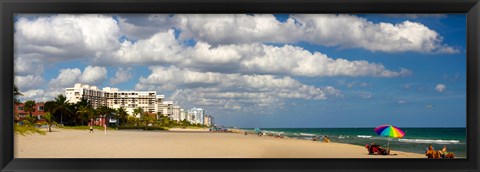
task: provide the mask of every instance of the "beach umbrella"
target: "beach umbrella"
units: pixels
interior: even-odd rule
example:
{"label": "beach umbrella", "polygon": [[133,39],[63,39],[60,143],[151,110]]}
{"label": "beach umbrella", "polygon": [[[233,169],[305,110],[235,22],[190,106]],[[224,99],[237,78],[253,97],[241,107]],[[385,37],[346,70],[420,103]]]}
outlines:
{"label": "beach umbrella", "polygon": [[376,127],[374,130],[378,135],[386,137],[389,137],[387,145],[387,150],[389,150],[389,144],[390,138],[401,138],[405,136],[405,132],[404,132],[399,128],[395,126],[389,125],[383,125]]}
{"label": "beach umbrella", "polygon": [[254,130],[257,134],[258,132],[259,134],[260,130],[259,128],[255,128]]}

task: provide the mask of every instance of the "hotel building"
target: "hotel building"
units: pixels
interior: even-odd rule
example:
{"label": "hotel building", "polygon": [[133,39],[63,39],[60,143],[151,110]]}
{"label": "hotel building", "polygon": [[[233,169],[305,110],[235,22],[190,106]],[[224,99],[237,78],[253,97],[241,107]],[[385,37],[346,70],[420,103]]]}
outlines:
{"label": "hotel building", "polygon": [[191,115],[192,120],[188,120],[191,122],[197,124],[204,124],[204,109],[200,108],[197,108],[195,107],[188,110],[188,114]]}
{"label": "hotel building", "polygon": [[213,117],[209,115],[205,115],[204,120],[204,125],[209,126],[213,126],[214,125],[213,118]]}
{"label": "hotel building", "polygon": [[[104,87],[101,91],[95,86],[84,85],[80,84],[75,84],[74,88],[66,88],[65,91],[67,101],[71,103],[75,103],[79,102],[83,98],[89,100],[92,107],[97,108],[101,106],[106,106],[115,109],[124,108],[128,114],[133,115],[133,110],[139,107],[145,111],[151,113],[164,112],[163,105],[164,101],[164,95],[156,95],[156,91],[121,91],[117,88]],[[160,103],[163,106],[159,106]]]}
{"label": "hotel building", "polygon": [[[134,109],[141,107],[145,112],[158,114],[159,113],[176,121],[180,121],[185,119],[190,122],[196,124],[212,125],[213,124],[211,116],[205,116],[205,109],[195,107],[186,111],[179,106],[174,106],[173,101],[166,101],[164,95],[157,95],[156,91],[122,91],[117,88],[106,87],[101,90],[94,86],[87,85],[76,83],[73,88],[66,88],[65,91],[67,101],[71,103],[77,103],[83,98],[88,99],[93,108],[97,108],[101,106],[106,106],[113,109],[124,108],[129,115],[133,115]],[[157,119],[161,118],[157,115]]]}

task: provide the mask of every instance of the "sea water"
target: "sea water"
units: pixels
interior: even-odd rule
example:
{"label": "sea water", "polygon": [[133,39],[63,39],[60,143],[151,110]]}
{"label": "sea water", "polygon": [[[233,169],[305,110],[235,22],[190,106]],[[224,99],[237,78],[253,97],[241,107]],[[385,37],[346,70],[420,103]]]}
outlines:
{"label": "sea water", "polygon": [[[437,150],[441,150],[443,146],[447,146],[447,151],[454,153],[456,157],[466,157],[466,147],[467,149],[466,140],[466,128],[401,128],[407,134],[402,138],[391,138],[379,136],[374,132],[374,128],[260,128],[262,132],[275,134],[278,133],[288,137],[300,139],[306,139],[310,140],[314,137],[317,136],[321,138],[325,135],[329,137],[332,142],[344,143],[364,146],[373,142],[380,145],[385,148],[387,147],[387,143],[389,140],[389,147],[394,150],[424,154],[427,147],[431,145]],[[254,128],[243,128],[243,130],[254,131]]]}

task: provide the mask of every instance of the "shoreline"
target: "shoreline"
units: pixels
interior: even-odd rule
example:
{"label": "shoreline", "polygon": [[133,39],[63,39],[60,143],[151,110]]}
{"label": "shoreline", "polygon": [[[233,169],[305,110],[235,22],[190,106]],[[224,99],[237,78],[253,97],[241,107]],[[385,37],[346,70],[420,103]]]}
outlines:
{"label": "shoreline", "polygon": [[423,154],[419,154],[392,150],[392,154],[395,153],[398,155],[368,155],[367,149],[361,146],[341,143],[325,143],[293,138],[289,138],[259,137],[255,135],[246,135],[230,132],[209,132],[208,129],[174,129],[170,131],[113,130],[109,130],[105,136],[104,131],[96,130],[93,134],[85,130],[56,129],[54,132],[43,135],[29,135],[23,136],[15,134],[14,155],[15,158],[426,158]]}

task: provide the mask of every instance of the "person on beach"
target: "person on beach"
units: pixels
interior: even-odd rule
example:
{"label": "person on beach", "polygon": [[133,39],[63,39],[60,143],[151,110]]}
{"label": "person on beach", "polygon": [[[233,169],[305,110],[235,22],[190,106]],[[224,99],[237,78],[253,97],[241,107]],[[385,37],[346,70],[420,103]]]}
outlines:
{"label": "person on beach", "polygon": [[439,154],[441,158],[454,158],[454,154],[451,152],[447,152],[447,148],[445,144],[442,149],[443,150],[438,151],[438,155]]}
{"label": "person on beach", "polygon": [[323,142],[326,143],[330,143],[330,140],[326,134],[323,139]]}
{"label": "person on beach", "polygon": [[90,124],[90,129],[89,133],[94,133],[93,128],[92,124],[91,126]]}
{"label": "person on beach", "polygon": [[429,145],[427,148],[426,153],[425,151],[425,155],[428,157],[426,158],[439,158],[438,155],[439,155],[438,152],[435,151],[432,145]]}

